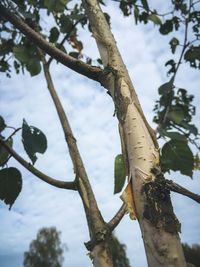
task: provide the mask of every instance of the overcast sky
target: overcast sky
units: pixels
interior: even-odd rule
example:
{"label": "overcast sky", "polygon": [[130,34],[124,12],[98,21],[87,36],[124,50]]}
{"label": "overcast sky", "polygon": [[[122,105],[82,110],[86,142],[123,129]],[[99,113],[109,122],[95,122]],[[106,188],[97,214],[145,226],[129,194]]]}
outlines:
{"label": "overcast sky", "polygon": [[[10,212],[4,203],[0,202],[0,267],[22,267],[23,252],[27,250],[31,240],[35,238],[38,230],[42,227],[55,226],[62,232],[62,241],[68,245],[68,251],[65,255],[65,263],[63,267],[71,267],[92,266],[83,243],[89,240],[87,225],[81,201],[77,193],[54,188],[38,179],[12,160],[8,166],[17,166],[23,174],[23,189]],[[113,117],[114,109],[111,99],[97,83],[80,76],[60,64],[52,64],[51,70],[55,86],[67,113],[83,159],[100,208],[105,220],[109,220],[121,205],[119,195],[113,195],[114,182],[113,177],[113,169],[114,157],[121,151],[117,125],[117,119]],[[19,127],[24,117],[29,124],[40,128],[46,135],[48,139],[48,149],[44,155],[38,155],[37,168],[54,177],[63,180],[73,180],[72,166],[55,109],[47,90],[43,74],[31,78],[28,73],[16,76],[13,72],[11,80],[1,74],[0,87],[0,113],[5,119],[8,125]],[[125,62],[129,71],[146,116],[150,124],[155,127],[152,123],[153,114],[152,110],[157,96],[157,87],[168,80],[164,66],[165,61],[170,58],[168,43],[169,37],[163,37],[158,34],[156,28],[152,25],[146,26],[135,26],[133,16],[125,20],[115,5],[110,5],[108,9],[111,16],[112,29]],[[193,201],[182,196],[172,194],[173,202],[177,216],[182,224],[182,231],[181,235],[182,241],[191,244],[200,242],[200,231],[199,227],[200,219],[200,207]],[[118,238],[127,245],[127,252],[132,267],[147,267],[141,236],[137,222],[129,220],[129,216],[125,216],[116,231]],[[199,87],[199,74],[188,67],[182,67],[177,78],[177,85],[187,89],[193,94],[197,94]],[[199,172],[196,172],[193,180],[177,173],[172,175],[176,181],[197,193],[200,192]],[[80,33],[86,39],[84,53],[94,58],[98,58],[98,52],[91,36]],[[15,149],[25,158],[29,160],[23,149],[19,136],[15,143]],[[196,124],[199,123],[199,109],[197,108]],[[196,96],[195,103],[199,102],[199,96]]]}

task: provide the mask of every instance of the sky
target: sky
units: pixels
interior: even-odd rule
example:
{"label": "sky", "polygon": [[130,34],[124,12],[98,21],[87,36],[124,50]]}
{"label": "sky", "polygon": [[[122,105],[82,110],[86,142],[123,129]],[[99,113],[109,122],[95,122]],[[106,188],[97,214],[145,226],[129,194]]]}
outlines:
{"label": "sky", "polygon": [[[42,227],[56,226],[62,233],[61,240],[67,244],[68,250],[65,254],[65,261],[63,267],[92,266],[83,243],[89,241],[87,225],[80,197],[76,192],[60,190],[42,182],[22,167],[15,160],[10,160],[9,166],[15,166],[20,169],[23,175],[23,189],[10,212],[4,203],[0,202],[0,216],[1,220],[0,233],[0,267],[23,267],[23,253],[28,250],[29,244],[36,236],[38,230]],[[53,80],[72,127],[81,154],[101,211],[106,221],[109,221],[122,204],[118,194],[113,196],[114,181],[113,174],[115,156],[121,152],[120,143],[118,133],[117,118],[113,117],[114,107],[111,99],[102,87],[95,82],[87,79],[59,64],[53,63],[51,69]],[[70,181],[74,179],[71,162],[55,109],[47,90],[43,74],[31,78],[28,73],[17,75],[13,72],[11,80],[0,73],[0,113],[5,119],[8,125],[20,127],[24,117],[29,124],[37,127],[44,132],[48,140],[48,149],[44,155],[39,155],[35,166],[47,174],[58,179]],[[168,80],[164,64],[169,57],[169,37],[162,37],[157,32],[157,28],[152,25],[144,26],[135,26],[133,17],[125,19],[115,4],[110,4],[106,9],[111,15],[112,30],[123,58],[128,69],[145,114],[150,124],[155,127],[152,122],[154,105],[157,98],[157,89],[160,85]],[[172,200],[176,214],[182,225],[181,241],[191,244],[200,242],[200,216],[199,207],[197,203],[180,195],[172,194]],[[117,228],[115,232],[120,241],[126,244],[128,256],[132,267],[147,267],[142,240],[137,221],[131,221],[127,214]],[[191,94],[196,94],[195,103],[197,104],[200,100],[197,94],[199,87],[199,76],[197,72],[186,66],[182,66],[177,77],[177,85],[188,89]],[[167,176],[196,193],[200,192],[199,172],[195,172],[193,180],[178,173],[173,173]],[[81,32],[79,36],[85,40],[84,54],[97,58],[98,52],[93,38],[88,34]],[[29,161],[21,143],[19,133],[14,145],[19,154]],[[199,124],[199,117],[200,113],[197,106],[197,114],[195,118],[195,123]]]}

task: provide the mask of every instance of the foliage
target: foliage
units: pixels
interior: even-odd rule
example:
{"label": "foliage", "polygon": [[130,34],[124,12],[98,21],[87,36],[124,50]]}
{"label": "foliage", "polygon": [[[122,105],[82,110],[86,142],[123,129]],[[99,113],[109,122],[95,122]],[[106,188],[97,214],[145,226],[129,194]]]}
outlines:
{"label": "foliage", "polygon": [[[37,161],[36,153],[44,153],[47,148],[47,141],[46,137],[42,131],[37,128],[33,126],[29,126],[25,120],[23,120],[22,127],[16,129],[13,127],[7,126],[3,117],[0,115],[0,137],[11,149],[13,145],[14,136],[22,129],[22,141],[25,150],[27,154],[30,158],[33,164]],[[18,196],[22,189],[22,176],[20,172],[17,168],[12,167],[8,167],[8,164],[11,157],[8,151],[0,144],[0,200],[4,201],[6,205],[10,205],[10,209]],[[2,132],[9,129],[9,128],[14,129],[11,135],[6,137],[2,135]]]}
{"label": "foliage", "polygon": [[122,154],[115,156],[114,173],[115,182],[114,185],[114,194],[121,192],[122,189],[124,185],[126,177],[126,169],[124,161],[123,156]]}
{"label": "foliage", "polygon": [[189,245],[185,243],[186,244],[182,244],[184,253],[186,260],[186,262],[190,263],[195,265],[195,267],[200,267],[200,245],[196,244],[194,244],[191,246],[189,246]]}
{"label": "foliage", "polygon": [[110,241],[109,245],[112,256],[113,264],[113,266],[118,267],[130,267],[129,259],[127,258],[126,253],[126,246],[120,242],[116,236],[112,235],[111,241]]}
{"label": "foliage", "polygon": [[[192,177],[193,171],[196,168],[194,163],[195,159],[189,144],[193,146],[198,150],[200,149],[199,140],[200,135],[196,127],[192,122],[196,112],[195,108],[192,103],[194,97],[188,94],[186,89],[176,87],[175,83],[175,79],[180,66],[183,62],[183,60],[193,68],[200,69],[200,48],[199,44],[200,34],[200,20],[199,1],[187,1],[185,0],[171,1],[170,10],[162,14],[157,10],[150,6],[151,2],[144,0],[136,0],[132,1],[126,0],[113,1],[119,2],[119,7],[125,16],[134,16],[136,24],[141,23],[147,24],[153,22],[158,28],[160,34],[165,36],[169,34],[169,45],[173,58],[169,59],[164,65],[169,68],[166,75],[171,76],[169,81],[160,86],[158,90],[160,98],[156,102],[154,110],[155,114],[154,120],[158,125],[157,131],[158,137],[164,139],[166,142],[161,150],[161,160],[163,172],[172,170],[179,171],[183,174]],[[180,32],[184,32],[183,37],[181,37]],[[182,158],[185,163],[182,163]]]}
{"label": "foliage", "polygon": [[64,251],[65,248],[66,250],[66,246],[61,243],[60,236],[61,233],[54,227],[49,227],[51,228],[43,228],[39,230],[36,239],[31,242],[29,247],[29,251],[24,253],[24,261],[23,265],[26,267],[61,267],[64,259],[63,255]]}

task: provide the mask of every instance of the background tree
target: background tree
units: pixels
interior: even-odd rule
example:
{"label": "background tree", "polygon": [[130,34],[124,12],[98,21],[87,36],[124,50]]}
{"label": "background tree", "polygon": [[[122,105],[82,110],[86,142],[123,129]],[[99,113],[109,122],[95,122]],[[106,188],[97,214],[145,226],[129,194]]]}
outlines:
{"label": "background tree", "polygon": [[54,227],[47,228],[45,227],[38,231],[37,236],[35,240],[31,241],[29,248],[29,251],[25,252],[24,255],[24,263],[23,263],[25,267],[50,267],[48,266],[57,267],[61,267],[64,260],[63,254],[66,249],[66,245],[61,243],[60,237],[61,233]]}
{"label": "background tree", "polygon": [[111,251],[113,263],[113,266],[118,267],[130,267],[129,259],[127,258],[126,251],[126,245],[121,243],[115,235],[113,234],[110,241],[110,246],[109,244]]}
{"label": "background tree", "polygon": [[200,265],[200,245],[198,244],[194,244],[191,246],[186,243],[183,243],[185,244],[181,244],[183,245],[183,249],[185,257],[187,261],[188,262],[192,264],[194,264],[195,267],[199,267]]}
{"label": "background tree", "polygon": [[[10,75],[9,53],[13,53],[15,58],[13,63],[17,72],[26,69],[32,75],[37,75],[41,70],[42,64],[49,91],[56,107],[61,122],[72,160],[75,174],[75,180],[71,182],[62,182],[47,176],[33,166],[37,160],[36,153],[44,153],[47,147],[46,136],[36,127],[30,126],[24,119],[22,127],[22,139],[25,150],[32,161],[32,165],[18,155],[12,148],[12,137],[20,129],[16,129],[10,136],[1,138],[2,150],[1,177],[2,189],[0,198],[11,206],[14,202],[21,189],[22,184],[21,175],[16,168],[4,168],[11,155],[31,172],[44,181],[56,187],[78,191],[82,199],[87,219],[91,240],[85,244],[90,253],[95,266],[112,266],[112,259],[108,247],[108,240],[110,233],[118,224],[127,208],[133,218],[137,218],[140,224],[144,240],[149,266],[181,266],[186,266],[178,235],[180,225],[174,214],[170,198],[170,190],[184,194],[199,202],[199,197],[172,182],[164,179],[163,173],[172,170],[178,171],[189,176],[193,175],[193,170],[199,163],[198,158],[194,156],[187,142],[191,142],[198,148],[196,141],[198,134],[197,128],[191,122],[195,110],[192,104],[193,97],[187,94],[185,89],[175,87],[174,83],[177,72],[184,56],[185,60],[192,62],[191,66],[197,68],[199,60],[199,48],[192,45],[198,40],[198,13],[195,9],[198,2],[189,1],[186,5],[183,0],[178,4],[172,1],[173,11],[169,13],[173,19],[165,19],[166,15],[160,15],[150,9],[147,1],[136,2],[120,1],[120,7],[126,15],[130,15],[133,9],[136,20],[147,22],[152,21],[159,26],[161,34],[167,34],[174,29],[179,30],[179,23],[183,23],[185,33],[179,60],[177,62],[171,61],[167,63],[171,68],[169,74],[173,74],[170,80],[159,88],[160,99],[155,108],[157,114],[154,121],[158,123],[158,135],[167,139],[167,143],[163,146],[160,156],[155,133],[146,121],[135,91],[108,25],[109,16],[102,13],[97,1],[83,1],[84,6],[75,4],[71,9],[68,5],[68,1],[33,1],[2,1],[1,10],[1,16],[5,22],[2,26],[2,46],[2,71]],[[120,192],[128,175],[129,183],[122,197],[125,203],[114,218],[107,224],[103,219],[99,209],[72,132],[67,118],[56,92],[50,75],[49,66],[53,59],[55,59],[73,70],[89,78],[97,81],[107,89],[114,102],[116,115],[119,121],[120,134],[122,145],[122,155],[117,156],[115,162],[115,193]],[[80,60],[83,45],[77,38],[77,24],[83,26],[88,25],[88,29],[92,31],[100,52],[103,68],[91,66],[91,58],[85,57],[85,62]],[[46,33],[42,26],[41,9],[46,11],[55,21],[55,26]],[[187,44],[189,22],[191,25],[196,38]],[[170,43],[173,54],[179,42],[176,37]],[[78,52],[66,53],[65,41]],[[6,129],[6,123],[1,117],[1,130]],[[57,43],[60,33],[63,33],[63,38]],[[160,21],[159,16],[163,16],[164,20]],[[180,18],[176,15],[180,12]],[[139,8],[143,10],[141,14]]]}

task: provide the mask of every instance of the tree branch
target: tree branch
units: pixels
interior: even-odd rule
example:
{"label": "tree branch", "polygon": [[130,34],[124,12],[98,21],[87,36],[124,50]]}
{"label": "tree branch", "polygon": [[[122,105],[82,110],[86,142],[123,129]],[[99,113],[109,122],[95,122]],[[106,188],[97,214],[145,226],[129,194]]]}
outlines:
{"label": "tree branch", "polygon": [[190,191],[176,183],[171,180],[166,180],[166,186],[170,191],[174,191],[175,192],[186,196],[190,198],[199,203],[200,203],[200,195],[194,193]]}
{"label": "tree branch", "polygon": [[118,211],[115,215],[108,223],[109,228],[112,232],[115,229],[120,222],[124,215],[125,215],[126,211],[126,205],[124,202]]}
{"label": "tree branch", "polygon": [[42,49],[45,53],[49,54],[50,56],[69,68],[80,74],[81,74],[91,79],[96,81],[101,82],[101,76],[103,72],[99,67],[91,66],[81,61],[70,56],[54,46],[54,45],[46,41],[40,34],[35,31],[29,26],[18,16],[0,4],[0,15],[3,19],[7,20],[11,23],[17,28],[29,39],[37,46]]}
{"label": "tree branch", "polygon": [[33,165],[26,161],[12,148],[1,138],[0,139],[0,143],[8,152],[10,154],[23,166],[33,174],[39,178],[41,180],[49,184],[58,188],[73,190],[77,190],[76,183],[75,181],[71,182],[66,182],[54,179],[49,176],[46,175],[34,167]]}
{"label": "tree branch", "polygon": [[69,151],[72,161],[74,169],[76,176],[77,187],[83,202],[89,226],[91,237],[92,240],[98,231],[99,227],[104,228],[104,222],[102,216],[100,212],[92,189],[89,180],[80,154],[77,146],[76,141],[71,128],[66,114],[58,96],[55,89],[49,70],[49,64],[45,59],[45,55],[41,53],[43,63],[43,67],[48,89],[53,101],[56,108],[65,137],[66,142],[68,146]]}

